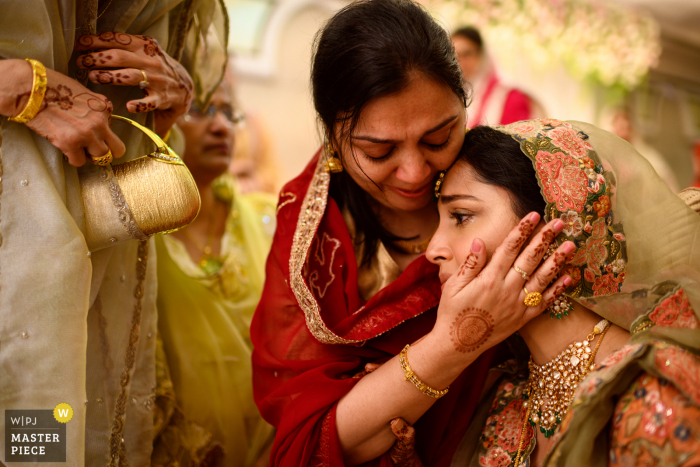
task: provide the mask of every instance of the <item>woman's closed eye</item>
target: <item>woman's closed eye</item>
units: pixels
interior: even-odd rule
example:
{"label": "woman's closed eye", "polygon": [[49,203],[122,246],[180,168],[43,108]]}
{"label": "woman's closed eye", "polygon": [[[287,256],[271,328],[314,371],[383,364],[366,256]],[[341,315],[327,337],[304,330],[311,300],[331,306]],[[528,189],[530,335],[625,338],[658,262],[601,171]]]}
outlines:
{"label": "woman's closed eye", "polygon": [[444,148],[449,144],[450,140],[450,136],[448,134],[448,137],[441,143],[435,144],[427,142],[423,142],[423,143],[429,150],[434,151],[438,151]]}

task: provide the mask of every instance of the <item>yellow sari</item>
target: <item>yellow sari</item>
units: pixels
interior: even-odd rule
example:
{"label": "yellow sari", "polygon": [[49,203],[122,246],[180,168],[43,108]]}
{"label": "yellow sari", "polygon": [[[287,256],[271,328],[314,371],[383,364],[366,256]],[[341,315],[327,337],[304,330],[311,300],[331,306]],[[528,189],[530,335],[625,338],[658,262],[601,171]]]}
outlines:
{"label": "yellow sari", "polygon": [[261,296],[264,279],[264,267],[274,231],[275,200],[271,195],[260,193],[238,195],[231,175],[224,175],[214,183],[215,196],[231,205],[221,246],[222,267],[216,274],[208,275],[191,259],[183,243],[172,236],[159,236],[156,240],[158,263],[158,292],[157,305],[159,312],[158,330],[162,339],[178,405],[187,419],[200,425],[212,434],[214,440],[223,444],[226,466],[249,466],[258,458],[272,435],[272,427],[263,421],[253,401],[249,328],[253,313]]}

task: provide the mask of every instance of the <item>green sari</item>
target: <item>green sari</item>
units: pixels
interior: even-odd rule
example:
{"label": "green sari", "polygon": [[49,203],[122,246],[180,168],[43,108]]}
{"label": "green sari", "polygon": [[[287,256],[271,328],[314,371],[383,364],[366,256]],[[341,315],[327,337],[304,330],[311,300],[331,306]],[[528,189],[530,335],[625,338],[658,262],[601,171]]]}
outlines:
{"label": "green sari", "polygon": [[158,271],[158,289],[159,330],[172,380],[176,402],[186,419],[196,423],[212,434],[214,441],[222,444],[226,466],[245,467],[255,462],[272,438],[273,428],[262,419],[253,399],[251,361],[250,322],[261,295],[264,282],[264,267],[274,232],[276,199],[267,193],[239,194],[230,175],[224,175],[214,182],[214,195],[230,207],[225,233],[221,241],[222,268],[214,274],[208,274],[190,257],[184,244],[170,235],[158,236],[155,243],[159,258]]}

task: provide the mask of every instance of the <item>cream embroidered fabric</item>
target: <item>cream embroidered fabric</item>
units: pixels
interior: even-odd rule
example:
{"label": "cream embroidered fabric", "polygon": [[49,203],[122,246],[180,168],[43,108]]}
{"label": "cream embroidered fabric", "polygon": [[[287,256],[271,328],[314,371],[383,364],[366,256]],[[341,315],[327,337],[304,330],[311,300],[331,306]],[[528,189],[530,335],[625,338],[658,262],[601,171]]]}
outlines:
{"label": "cream embroidered fabric", "polygon": [[[155,299],[155,249],[151,243],[142,286],[136,278],[138,241],[130,241],[89,255],[84,236],[83,206],[76,168],[64,163],[61,152],[21,124],[2,119],[2,156],[0,164],[0,368],[0,407],[4,409],[51,409],[60,402],[69,403],[75,412],[67,427],[67,463],[43,465],[47,466],[108,466],[110,459],[109,436],[116,438],[124,462],[136,467],[149,465],[152,446],[156,322]],[[99,6],[96,0],[25,0],[3,3],[0,18],[0,58],[33,58],[66,75],[77,76],[71,55],[79,21]],[[97,22],[100,31],[117,31],[154,36],[165,50],[170,42],[170,12],[181,0],[113,1]],[[119,383],[125,368],[129,335],[138,332],[133,346],[133,368],[124,387],[126,402],[121,437],[114,437],[115,402],[122,389]],[[138,130],[117,124],[113,127],[128,149],[122,162],[142,155],[151,149]],[[104,86],[99,89],[113,102],[115,114],[126,115],[125,102],[141,95],[139,90]],[[141,305],[139,327],[131,327],[138,295]],[[214,1],[196,2],[214,12]],[[0,436],[0,452],[4,452],[4,436]],[[4,432],[4,417],[0,416],[0,432]],[[137,120],[143,124],[147,116],[142,114]]]}

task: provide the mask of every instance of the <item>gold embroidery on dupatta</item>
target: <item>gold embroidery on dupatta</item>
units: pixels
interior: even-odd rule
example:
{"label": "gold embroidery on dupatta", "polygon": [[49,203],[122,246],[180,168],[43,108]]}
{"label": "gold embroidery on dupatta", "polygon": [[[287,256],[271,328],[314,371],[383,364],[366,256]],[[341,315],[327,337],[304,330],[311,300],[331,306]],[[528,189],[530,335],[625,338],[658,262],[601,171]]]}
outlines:
{"label": "gold embroidery on dupatta", "polygon": [[137,282],[134,292],[135,303],[132,315],[131,326],[124,361],[124,366],[120,382],[120,391],[116,400],[109,442],[110,458],[108,467],[115,467],[128,465],[126,458],[125,444],[122,437],[128,392],[127,388],[135,362],[136,353],[139,340],[142,311],[142,300],[144,293],[143,284],[145,280],[149,246],[147,241],[140,241],[138,248],[138,254],[136,266],[136,274]]}
{"label": "gold embroidery on dupatta", "polygon": [[285,198],[283,197],[288,197],[290,198],[285,201],[280,203],[276,210],[276,213],[280,213],[279,212],[282,208],[288,204],[295,202],[297,199],[296,194],[289,192],[282,192],[280,195],[280,199]]}
{"label": "gold embroidery on dupatta", "polygon": [[342,338],[328,329],[321,317],[318,303],[306,283],[302,274],[307,255],[326,208],[330,181],[330,174],[325,171],[325,164],[323,158],[319,158],[315,172],[303,201],[293,239],[289,263],[291,288],[305,316],[307,327],[314,337],[320,342],[326,344],[351,344],[365,342],[361,340],[351,340]]}
{"label": "gold embroidery on dupatta", "polygon": [[325,231],[322,238],[318,240],[315,257],[321,266],[326,266],[326,257],[324,247],[325,244],[329,243],[333,243],[332,249],[328,263],[328,269],[330,280],[322,287],[317,284],[319,274],[318,271],[314,271],[309,277],[309,283],[312,289],[316,290],[319,297],[323,298],[328,288],[332,283],[336,277],[332,270],[336,252],[341,245],[341,242],[337,239],[330,237]]}

